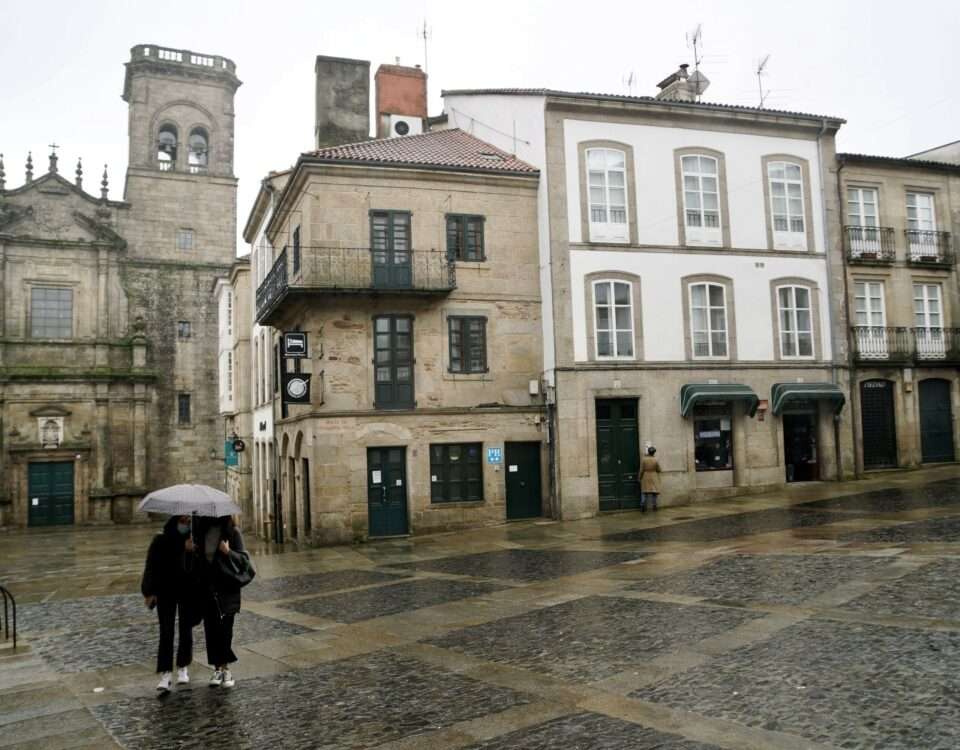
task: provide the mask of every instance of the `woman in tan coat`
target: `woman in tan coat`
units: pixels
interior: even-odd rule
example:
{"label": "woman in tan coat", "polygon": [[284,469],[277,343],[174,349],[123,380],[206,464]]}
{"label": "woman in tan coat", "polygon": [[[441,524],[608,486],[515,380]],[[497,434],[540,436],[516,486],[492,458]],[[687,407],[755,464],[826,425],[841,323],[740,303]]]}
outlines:
{"label": "woman in tan coat", "polygon": [[655,456],[656,448],[650,445],[647,449],[647,455],[642,458],[640,470],[641,498],[640,510],[645,513],[647,500],[651,500],[651,510],[657,510],[658,497],[661,489],[661,469]]}

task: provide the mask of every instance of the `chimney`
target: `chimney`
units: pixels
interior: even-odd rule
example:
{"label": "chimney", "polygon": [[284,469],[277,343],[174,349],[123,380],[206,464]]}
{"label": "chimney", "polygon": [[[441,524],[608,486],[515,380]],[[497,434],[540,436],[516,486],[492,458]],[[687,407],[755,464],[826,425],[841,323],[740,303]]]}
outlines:
{"label": "chimney", "polygon": [[318,55],[315,63],[316,85],[316,105],[315,136],[316,148],[320,148],[368,140],[370,136],[369,99],[369,61]]}
{"label": "chimney", "polygon": [[418,134],[423,132],[423,123],[427,116],[427,76],[418,64],[414,67],[400,66],[399,62],[395,65],[381,64],[375,74],[376,108],[376,133],[378,138]]}
{"label": "chimney", "polygon": [[709,84],[709,80],[703,74],[698,71],[691,75],[688,74],[688,64],[681,64],[676,72],[657,84],[661,91],[656,95],[657,99],[663,100],[687,102],[695,102],[706,89]]}

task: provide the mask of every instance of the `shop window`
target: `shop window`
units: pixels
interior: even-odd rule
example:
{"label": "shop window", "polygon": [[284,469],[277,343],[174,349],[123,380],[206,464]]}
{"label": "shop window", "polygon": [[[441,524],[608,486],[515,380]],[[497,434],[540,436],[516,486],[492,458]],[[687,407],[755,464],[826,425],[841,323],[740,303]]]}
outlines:
{"label": "shop window", "polygon": [[470,443],[468,444],[436,444],[430,446],[431,503],[474,501],[483,501],[482,460],[482,443]]}
{"label": "shop window", "polygon": [[697,471],[731,470],[733,466],[732,431],[732,408],[728,405],[712,407],[703,407],[696,410],[693,417],[695,448],[695,466]]}

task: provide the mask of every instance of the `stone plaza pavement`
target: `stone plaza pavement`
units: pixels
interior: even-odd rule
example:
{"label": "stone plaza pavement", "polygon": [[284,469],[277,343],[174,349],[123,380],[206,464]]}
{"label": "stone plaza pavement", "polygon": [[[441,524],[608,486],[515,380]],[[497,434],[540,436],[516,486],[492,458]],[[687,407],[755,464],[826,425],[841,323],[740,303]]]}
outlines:
{"label": "stone plaza pavement", "polygon": [[272,748],[494,749],[899,748],[922,750],[960,747],[960,467],[948,466],[909,473],[889,473],[856,483],[798,485],[774,494],[562,523],[537,520],[464,533],[298,552],[251,543],[260,574],[247,590],[236,626],[238,686],[230,691],[207,688],[201,637],[190,685],[159,699],[154,688],[156,616],[144,608],[137,585],[153,526],[0,533],[0,581],[18,596],[21,645],[15,653],[0,640],[0,748]]}

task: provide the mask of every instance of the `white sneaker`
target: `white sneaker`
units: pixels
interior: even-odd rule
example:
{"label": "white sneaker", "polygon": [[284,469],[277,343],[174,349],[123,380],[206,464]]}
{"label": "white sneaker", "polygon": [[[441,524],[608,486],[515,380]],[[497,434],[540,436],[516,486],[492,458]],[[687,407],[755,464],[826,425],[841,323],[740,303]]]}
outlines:
{"label": "white sneaker", "polygon": [[157,690],[163,692],[168,692],[171,690],[172,682],[173,677],[172,672],[165,672],[161,674],[161,678],[157,686]]}
{"label": "white sneaker", "polygon": [[224,676],[224,672],[219,669],[215,670],[208,683],[210,687],[220,687],[223,683]]}
{"label": "white sneaker", "polygon": [[187,667],[182,667],[178,669],[177,680],[177,684],[180,685],[184,684],[188,684],[190,680]]}
{"label": "white sneaker", "polygon": [[222,673],[222,688],[232,688],[235,684],[235,680],[233,679],[231,671],[229,669],[225,669]]}

